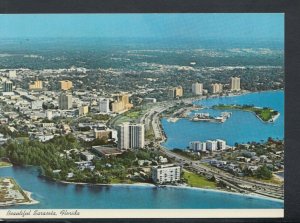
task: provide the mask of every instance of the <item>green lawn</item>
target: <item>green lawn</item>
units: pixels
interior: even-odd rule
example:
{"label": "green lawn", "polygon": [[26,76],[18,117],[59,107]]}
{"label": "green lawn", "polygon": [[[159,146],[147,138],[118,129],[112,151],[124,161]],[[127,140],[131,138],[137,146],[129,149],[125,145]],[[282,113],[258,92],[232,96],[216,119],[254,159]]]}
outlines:
{"label": "green lawn", "polygon": [[0,161],[0,168],[3,167],[7,167],[12,166],[12,164],[7,162]]}
{"label": "green lawn", "polygon": [[192,172],[184,171],[183,174],[183,176],[189,186],[203,188],[216,188],[216,183],[208,180],[204,177]]}

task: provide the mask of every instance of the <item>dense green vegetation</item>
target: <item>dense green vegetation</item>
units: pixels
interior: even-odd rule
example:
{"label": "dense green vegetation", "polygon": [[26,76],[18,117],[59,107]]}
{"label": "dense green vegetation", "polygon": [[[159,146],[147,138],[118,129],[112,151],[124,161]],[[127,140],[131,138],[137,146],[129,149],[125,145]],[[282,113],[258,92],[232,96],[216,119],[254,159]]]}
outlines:
{"label": "dense green vegetation", "polygon": [[[20,165],[30,165],[39,166],[41,169],[41,174],[52,179],[72,181],[73,182],[100,183],[112,183],[121,182],[128,183],[136,181],[141,182],[150,181],[149,176],[132,178],[130,176],[141,172],[143,167],[154,165],[157,165],[157,162],[150,162],[157,159],[160,154],[157,150],[137,150],[124,152],[123,154],[117,156],[105,157],[94,159],[92,165],[96,166],[93,172],[89,169],[80,170],[75,163],[77,161],[81,161],[80,152],[82,145],[73,135],[69,134],[70,135],[55,137],[55,138],[44,143],[36,141],[24,141],[20,142],[16,140],[7,142],[0,151],[0,157],[6,157],[10,159],[13,164]],[[151,163],[146,162],[141,166],[139,165],[138,160],[147,160]],[[74,177],[67,178],[68,173],[73,173]],[[53,170],[60,170],[60,172],[55,173]],[[69,155],[65,152],[69,150]],[[96,142],[91,142],[96,144]]]}
{"label": "dense green vegetation", "polygon": [[211,107],[214,109],[220,109],[224,110],[225,109],[236,109],[240,110],[253,112],[262,120],[268,122],[266,121],[271,121],[274,116],[278,114],[278,112],[273,110],[273,109],[265,107],[263,108],[256,107],[253,105],[228,105],[221,104]]}
{"label": "dense green vegetation", "polygon": [[258,169],[255,174],[255,177],[259,179],[268,180],[270,180],[272,177],[272,171],[268,169],[269,168],[265,165],[264,165],[259,168]]}
{"label": "dense green vegetation", "polygon": [[46,143],[44,143],[37,141],[24,141],[20,142],[16,141],[9,141],[0,152],[0,156],[8,157],[12,163],[19,165],[31,165],[40,166],[43,174],[47,176],[52,176],[52,170],[61,169],[63,173],[67,173],[71,167],[75,168],[74,159],[68,159],[63,151],[75,148],[79,148],[80,146],[76,139],[73,135],[67,135],[65,136],[55,137],[55,138]]}
{"label": "dense green vegetation", "polygon": [[199,157],[197,154],[189,152],[189,151],[184,150],[175,148],[175,149],[172,150],[172,152],[176,153],[183,156],[193,160],[197,160],[200,159],[200,155]]}
{"label": "dense green vegetation", "polygon": [[195,187],[206,188],[216,188],[216,184],[213,180],[209,180],[206,178],[195,173],[186,171],[183,171],[183,177],[186,182],[189,186]]}

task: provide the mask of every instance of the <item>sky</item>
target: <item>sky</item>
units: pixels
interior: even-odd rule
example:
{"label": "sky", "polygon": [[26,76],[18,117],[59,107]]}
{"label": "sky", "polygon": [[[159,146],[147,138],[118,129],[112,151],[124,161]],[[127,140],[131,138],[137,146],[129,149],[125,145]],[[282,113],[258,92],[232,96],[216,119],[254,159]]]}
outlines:
{"label": "sky", "polygon": [[165,13],[167,14],[22,14],[0,14],[0,38],[24,38],[47,37],[55,38],[86,37],[147,38],[189,38],[212,39],[250,39],[273,40],[284,40],[284,13],[203,13],[173,14]]}

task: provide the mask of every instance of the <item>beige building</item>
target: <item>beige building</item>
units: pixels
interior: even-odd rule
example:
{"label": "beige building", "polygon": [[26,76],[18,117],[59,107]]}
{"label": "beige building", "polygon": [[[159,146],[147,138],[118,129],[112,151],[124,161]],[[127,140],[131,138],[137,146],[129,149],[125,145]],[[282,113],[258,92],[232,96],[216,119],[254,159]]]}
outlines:
{"label": "beige building", "polygon": [[60,89],[62,90],[66,90],[64,91],[70,90],[73,86],[72,81],[66,80],[62,80],[64,81],[60,81]]}
{"label": "beige building", "polygon": [[112,112],[118,113],[121,112],[131,109],[134,106],[130,103],[129,102],[129,95],[125,93],[115,96],[115,100],[112,104]]}
{"label": "beige building", "polygon": [[103,138],[110,139],[112,138],[112,131],[110,130],[94,130],[94,137],[99,139]]}
{"label": "beige building", "polygon": [[240,78],[238,77],[231,77],[231,91],[239,91],[241,90],[240,85]]}
{"label": "beige building", "polygon": [[43,82],[39,80],[34,81],[33,83],[29,84],[29,90],[42,90],[43,86]]}
{"label": "beige building", "polygon": [[223,90],[223,85],[218,83],[213,83],[215,84],[211,84],[211,91],[213,94],[217,93],[221,93]]}
{"label": "beige building", "polygon": [[89,107],[87,106],[81,106],[79,109],[79,116],[87,114],[89,111]]}
{"label": "beige building", "polygon": [[175,87],[168,90],[168,96],[172,98],[178,98],[183,96],[183,90],[182,86],[177,86],[179,87]]}

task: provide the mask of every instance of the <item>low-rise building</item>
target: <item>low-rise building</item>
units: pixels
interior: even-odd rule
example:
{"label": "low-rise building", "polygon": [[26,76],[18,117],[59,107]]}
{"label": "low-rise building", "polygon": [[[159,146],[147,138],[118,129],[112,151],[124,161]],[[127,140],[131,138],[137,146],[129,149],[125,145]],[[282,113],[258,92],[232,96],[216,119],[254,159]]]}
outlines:
{"label": "low-rise building", "polygon": [[122,151],[116,148],[117,147],[96,146],[92,146],[92,151],[99,156],[103,156],[106,157],[118,155],[122,154]]}
{"label": "low-rise building", "polygon": [[93,154],[87,151],[82,151],[84,152],[80,152],[82,153],[80,154],[82,158],[83,159],[87,161],[89,161],[93,160],[94,156]]}

